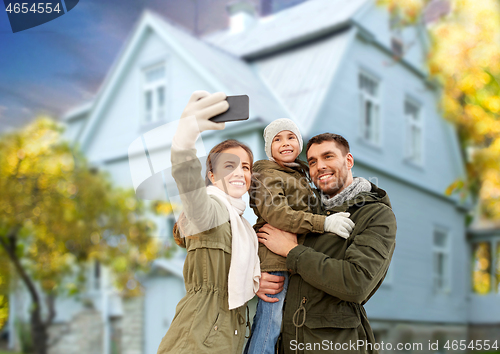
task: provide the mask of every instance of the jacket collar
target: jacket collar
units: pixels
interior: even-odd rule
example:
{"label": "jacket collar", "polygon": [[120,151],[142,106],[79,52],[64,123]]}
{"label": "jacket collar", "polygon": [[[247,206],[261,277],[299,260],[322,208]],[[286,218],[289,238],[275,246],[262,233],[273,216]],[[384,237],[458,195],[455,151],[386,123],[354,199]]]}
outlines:
{"label": "jacket collar", "polygon": [[253,165],[253,172],[260,172],[267,169],[279,170],[288,173],[294,173],[299,171],[289,167],[279,165],[279,164],[273,161],[267,160],[258,160],[260,161],[256,161]]}
{"label": "jacket collar", "polygon": [[[364,192],[360,193],[354,198],[346,201],[342,204],[331,208],[327,208],[322,204],[322,209],[335,212],[344,212],[353,206],[358,208],[364,205],[377,202],[382,203],[386,205],[391,208],[391,204],[388,196],[386,191],[378,187],[370,182],[372,188],[370,192]],[[320,194],[322,192],[318,190]]]}

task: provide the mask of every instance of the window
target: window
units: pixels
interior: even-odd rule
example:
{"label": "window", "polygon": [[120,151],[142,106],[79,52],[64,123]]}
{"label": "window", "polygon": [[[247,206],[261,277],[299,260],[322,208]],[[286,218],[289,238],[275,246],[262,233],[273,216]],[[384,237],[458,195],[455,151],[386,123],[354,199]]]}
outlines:
{"label": "window", "polygon": [[400,58],[403,56],[404,52],[404,47],[403,42],[400,37],[396,36],[393,36],[391,39],[391,48],[393,53],[396,58]]}
{"label": "window", "polygon": [[159,65],[144,70],[143,79],[143,91],[144,123],[149,123],[166,119],[165,118],[166,112],[165,108],[166,104],[166,70],[164,65]]}
{"label": "window", "polygon": [[500,242],[497,242],[496,247],[496,265],[495,269],[496,291],[498,293],[500,293]]}
{"label": "window", "polygon": [[449,289],[449,255],[448,246],[449,240],[448,234],[445,230],[441,229],[435,229],[433,237],[433,274],[434,288],[435,292],[440,293],[446,293]]}
{"label": "window", "polygon": [[480,242],[473,245],[472,279],[472,289],[474,293],[481,294],[488,294],[491,290],[491,246],[490,242]]}
{"label": "window", "polygon": [[99,261],[95,260],[89,265],[89,280],[90,290],[99,290],[101,287],[101,265]]}
{"label": "window", "polygon": [[422,124],[421,111],[420,106],[409,100],[406,100],[404,110],[406,118],[407,124],[407,142],[406,153],[408,160],[417,164],[421,164],[423,155],[422,150],[422,129],[423,131]]}
{"label": "window", "polygon": [[404,19],[400,11],[395,11],[390,14],[390,19],[389,24],[391,36],[391,47],[393,55],[396,59],[401,58],[404,54],[404,43],[402,33],[402,29],[404,26]]}
{"label": "window", "polygon": [[379,86],[378,81],[364,73],[360,73],[359,78],[359,86],[361,97],[361,133],[364,140],[371,143],[379,145],[379,101],[378,97],[379,93]]}

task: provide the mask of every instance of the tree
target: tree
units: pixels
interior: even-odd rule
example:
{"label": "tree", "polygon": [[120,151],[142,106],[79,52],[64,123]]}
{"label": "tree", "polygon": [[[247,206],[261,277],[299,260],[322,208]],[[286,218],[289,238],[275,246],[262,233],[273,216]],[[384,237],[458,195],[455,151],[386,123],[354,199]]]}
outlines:
{"label": "tree", "polygon": [[428,55],[427,64],[430,75],[442,85],[442,96],[441,105],[445,118],[456,125],[462,146],[466,164],[467,178],[457,180],[448,188],[447,193],[460,192],[464,198],[470,196],[479,203],[481,215],[489,219],[500,220],[500,46],[498,41],[500,37],[500,3],[496,0],[383,0],[378,2],[388,7],[390,13],[399,15],[401,26],[422,25],[427,26],[432,44]]}
{"label": "tree", "polygon": [[3,328],[8,318],[9,311],[8,296],[8,292],[10,281],[10,274],[8,262],[1,249],[0,252],[0,331]]}
{"label": "tree", "polygon": [[[47,329],[55,317],[54,301],[57,295],[68,295],[78,293],[84,284],[84,270],[89,261],[94,260],[110,267],[116,276],[116,286],[128,295],[135,295],[141,290],[135,278],[137,272],[146,269],[150,261],[158,256],[161,249],[157,238],[151,237],[155,224],[145,218],[146,209],[143,203],[135,198],[134,190],[125,190],[113,187],[108,176],[91,168],[81,153],[61,139],[62,128],[55,122],[43,117],[22,130],[2,136],[0,142],[0,246],[2,258],[6,255],[11,267],[28,290],[32,303],[30,317],[32,340],[37,354],[45,354],[47,350]],[[45,300],[48,316],[42,316],[42,304]]]}

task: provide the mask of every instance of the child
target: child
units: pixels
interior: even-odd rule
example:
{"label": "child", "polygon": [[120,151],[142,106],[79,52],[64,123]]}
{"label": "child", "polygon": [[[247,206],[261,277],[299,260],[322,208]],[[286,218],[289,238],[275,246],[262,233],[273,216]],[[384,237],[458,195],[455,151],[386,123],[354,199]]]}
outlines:
{"label": "child", "polygon": [[[265,151],[269,159],[256,162],[253,167],[252,187],[250,193],[250,204],[258,218],[254,228],[257,232],[266,223],[285,231],[298,234],[298,242],[303,243],[305,235],[310,232],[322,233],[327,232],[332,232],[347,239],[355,224],[348,218],[349,213],[339,213],[328,216],[312,214],[312,204],[317,204],[315,194],[311,187],[306,173],[308,166],[298,158],[303,146],[302,138],[298,128],[292,120],[284,118],[273,121],[267,126],[264,131]],[[274,353],[277,339],[280,333],[283,304],[288,284],[288,274],[286,266],[286,259],[270,251],[263,245],[259,243],[259,256],[261,263],[261,271],[285,277],[283,289],[279,294],[267,296],[279,298],[277,302],[266,302],[259,299],[252,329],[252,335],[247,344],[244,353]]]}

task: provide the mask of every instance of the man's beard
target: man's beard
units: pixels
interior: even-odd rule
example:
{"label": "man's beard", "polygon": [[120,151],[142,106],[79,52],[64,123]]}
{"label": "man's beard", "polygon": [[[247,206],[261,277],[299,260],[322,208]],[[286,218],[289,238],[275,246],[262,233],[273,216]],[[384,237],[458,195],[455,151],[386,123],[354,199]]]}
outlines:
{"label": "man's beard", "polygon": [[330,197],[332,197],[339,193],[344,187],[347,180],[347,174],[345,174],[337,178],[334,177],[338,174],[334,172],[333,172],[332,176],[336,179],[323,187],[327,187],[324,190],[322,187],[321,181],[319,181],[319,185],[316,186],[320,189],[322,193],[329,196]]}

